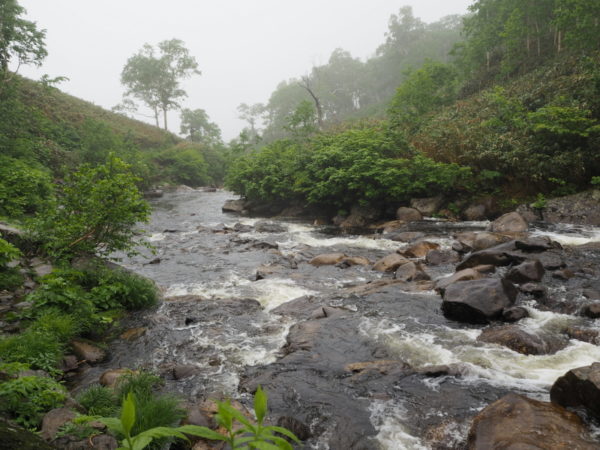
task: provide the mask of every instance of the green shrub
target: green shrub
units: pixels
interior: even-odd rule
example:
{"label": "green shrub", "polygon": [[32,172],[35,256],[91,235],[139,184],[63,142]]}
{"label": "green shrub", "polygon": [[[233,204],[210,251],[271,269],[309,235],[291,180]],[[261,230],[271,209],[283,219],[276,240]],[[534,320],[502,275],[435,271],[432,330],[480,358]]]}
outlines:
{"label": "green shrub", "polygon": [[[202,186],[210,184],[213,180],[209,172],[209,167],[202,153],[201,146],[189,143],[184,143],[174,147],[158,152],[153,156],[152,161],[161,175],[162,179],[166,179],[172,183],[177,184],[183,184],[193,187]],[[213,155],[210,156],[213,160]]]}
{"label": "green shrub", "polygon": [[158,376],[148,372],[142,371],[138,373],[133,372],[129,374],[126,374],[119,378],[115,391],[116,394],[120,402],[130,393],[134,394],[139,402],[145,402],[153,397],[156,389],[163,385],[163,380]]}
{"label": "green shrub", "polygon": [[19,249],[0,237],[0,268],[5,265],[9,262],[20,257],[21,253]]}
{"label": "green shrub", "polygon": [[51,179],[47,172],[39,168],[33,163],[19,160],[5,156],[0,155],[0,216],[4,216],[17,218],[38,211],[51,194],[52,190]]}
{"label": "green shrub", "polygon": [[91,288],[90,293],[91,299],[98,309],[103,310],[107,310],[117,308],[123,308],[127,310],[139,310],[152,307],[158,302],[158,292],[155,285],[149,280],[127,271],[118,269],[114,270],[108,269],[100,269],[98,273],[94,275],[97,277],[97,285]]}
{"label": "green shrub", "polygon": [[63,355],[64,343],[59,341],[58,337],[50,333],[42,331],[28,329],[24,332],[18,335],[4,338],[0,340],[0,357],[5,363],[18,362],[30,365],[33,369],[41,369],[51,374],[58,374],[57,368]]}
{"label": "green shrub", "polygon": [[0,411],[10,416],[18,423],[27,428],[35,428],[40,424],[43,414],[52,409],[61,406],[67,398],[67,393],[64,387],[52,379],[43,377],[31,376],[27,376],[0,383]]}
{"label": "green shrub", "polygon": [[109,416],[115,413],[117,409],[118,400],[112,389],[99,385],[93,385],[81,392],[76,398],[79,403],[83,406],[90,415]]}
{"label": "green shrub", "polygon": [[0,290],[13,290],[17,288],[23,284],[24,280],[24,276],[20,272],[18,268],[5,268],[0,270]]}
{"label": "green shrub", "polygon": [[147,222],[149,215],[149,206],[142,196],[135,184],[138,179],[131,173],[128,165],[111,154],[106,164],[96,167],[83,166],[66,178],[56,201],[49,202],[44,210],[33,223],[31,231],[36,238],[44,242],[44,248],[54,258],[66,258],[81,254],[98,254],[106,256],[116,251],[134,252],[134,247],[142,242],[137,236],[139,222]]}
{"label": "green shrub", "polygon": [[79,319],[70,314],[66,314],[61,311],[55,310],[47,310],[42,313],[29,328],[30,330],[55,336],[61,342],[68,342],[81,331],[81,324]]}

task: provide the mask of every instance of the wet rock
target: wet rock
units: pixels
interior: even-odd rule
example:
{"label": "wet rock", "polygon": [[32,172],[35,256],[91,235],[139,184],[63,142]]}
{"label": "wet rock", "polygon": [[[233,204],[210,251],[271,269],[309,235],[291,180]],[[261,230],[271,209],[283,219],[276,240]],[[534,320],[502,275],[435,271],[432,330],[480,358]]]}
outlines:
{"label": "wet rock", "polygon": [[211,193],[217,192],[217,188],[213,187],[203,187],[201,190],[202,192]]}
{"label": "wet rock", "polygon": [[360,296],[369,295],[378,292],[391,286],[398,285],[402,285],[405,283],[401,280],[389,279],[378,280],[369,282],[361,285],[349,287],[342,292],[347,295],[356,295]]}
{"label": "wet rock", "polygon": [[479,271],[478,271],[473,268],[470,268],[459,271],[448,277],[442,278],[435,282],[435,290],[443,294],[447,287],[454,283],[465,281],[479,280],[485,277],[485,275]]}
{"label": "wet rock", "polygon": [[241,199],[237,199],[237,200],[232,199],[226,201],[222,208],[223,213],[224,212],[231,212],[235,213],[242,214],[246,212],[246,203],[245,201]]}
{"label": "wet rock", "polygon": [[323,306],[316,309],[310,314],[309,318],[314,320],[321,319],[329,317],[333,317],[335,315],[344,313],[344,310],[337,308],[330,307],[326,306]]}
{"label": "wet rock", "polygon": [[546,297],[547,293],[546,287],[539,284],[533,283],[526,283],[519,286],[519,290],[524,293],[532,296],[537,299]]}
{"label": "wet rock", "polygon": [[416,370],[417,373],[429,378],[435,378],[445,376],[451,376],[459,378],[463,376],[464,372],[464,368],[457,364],[451,364],[447,365],[434,365],[421,367]]}
{"label": "wet rock", "polygon": [[308,425],[301,421],[293,417],[287,416],[281,416],[277,422],[277,426],[285,428],[292,432],[300,441],[305,441],[312,437],[312,434]]}
{"label": "wet rock", "polygon": [[113,436],[106,434],[101,434],[99,435],[95,435],[85,439],[80,439],[79,437],[67,435],[59,438],[52,442],[53,445],[62,450],[116,450],[119,446],[117,441]]}
{"label": "wet rock", "polygon": [[53,266],[51,264],[43,263],[39,264],[32,267],[34,273],[36,277],[40,278],[50,274],[53,270]]}
{"label": "wet rock", "polygon": [[410,203],[411,207],[419,211],[422,215],[430,216],[439,211],[442,206],[444,202],[444,198],[441,196],[434,196],[436,197],[421,198],[417,198],[411,199]]}
{"label": "wet rock", "polygon": [[388,237],[387,235],[386,238],[394,241],[401,242],[411,242],[424,237],[425,233],[421,232],[409,231],[404,232],[390,233]]}
{"label": "wet rock", "polygon": [[0,448],[8,450],[56,450],[56,447],[51,446],[35,433],[8,422],[0,418]]}
{"label": "wet rock", "polygon": [[592,450],[598,448],[598,444],[591,439],[585,437],[586,429],[581,420],[578,416],[556,405],[531,399],[515,394],[508,394],[485,408],[475,417],[469,433],[468,444],[468,450],[513,449],[565,449]]}
{"label": "wet rock", "polygon": [[505,234],[481,231],[483,232],[468,232],[458,233],[455,238],[463,247],[473,251],[478,251],[493,247],[509,241],[512,239]]}
{"label": "wet rock", "polygon": [[464,210],[462,214],[464,220],[471,221],[478,221],[486,219],[486,206],[482,204],[475,204],[471,205]]}
{"label": "wet rock", "polygon": [[575,273],[572,270],[568,269],[562,269],[560,270],[556,270],[552,275],[553,278],[564,281],[568,281],[570,279],[575,277]]}
{"label": "wet rock", "polygon": [[143,195],[146,198],[158,198],[163,197],[164,193],[165,192],[160,189],[152,189],[144,192]]}
{"label": "wet rock", "polygon": [[516,322],[522,319],[529,317],[529,314],[526,308],[518,306],[513,307],[505,308],[502,313],[502,320],[506,322]]}
{"label": "wet rock", "polygon": [[596,329],[587,328],[579,327],[568,327],[565,332],[569,338],[574,339],[593,344],[600,345],[600,331]]}
{"label": "wet rock", "polygon": [[138,328],[134,328],[127,330],[120,335],[121,339],[129,341],[133,341],[140,338],[141,337],[146,334],[147,330],[147,328],[143,327],[136,327]]}
{"label": "wet rock", "polygon": [[440,248],[439,244],[427,241],[420,241],[413,244],[412,243],[409,247],[397,252],[404,256],[410,258],[421,258],[425,257],[430,250],[436,250]]}
{"label": "wet rock", "polygon": [[535,256],[542,264],[545,269],[550,270],[554,270],[562,268],[566,265],[565,261],[561,253],[557,250],[550,250]]}
{"label": "wet rock", "polygon": [[386,256],[376,262],[373,267],[373,270],[381,272],[393,272],[401,266],[410,262],[410,261],[398,253],[394,253]]}
{"label": "wet rock", "polygon": [[165,298],[165,302],[201,302],[205,301],[205,298],[197,295],[193,295],[189,294],[190,295],[186,295],[174,296]]}
{"label": "wet rock", "polygon": [[490,230],[494,232],[511,232],[516,233],[523,232],[527,231],[529,225],[525,220],[519,213],[515,212],[511,212],[503,215],[497,219],[493,221],[490,225]]}
{"label": "wet rock", "polygon": [[186,414],[186,418],[182,422],[183,425],[190,425],[201,426],[210,428],[214,428],[216,424],[213,419],[212,415],[201,409],[200,405],[193,403],[195,404],[188,404],[185,406]]}
{"label": "wet rock", "polygon": [[247,233],[252,231],[253,229],[253,227],[249,225],[242,224],[238,222],[233,226],[233,230],[236,232],[241,233]]}
{"label": "wet rock", "polygon": [[517,249],[522,250],[526,252],[533,252],[537,253],[542,252],[556,248],[561,249],[562,247],[557,243],[552,241],[549,237],[543,236],[536,236],[532,237],[528,237],[525,239],[518,239],[514,242]]}
{"label": "wet rock", "polygon": [[254,226],[255,231],[261,233],[282,233],[287,231],[287,227],[277,223],[268,221],[257,221]]}
{"label": "wet rock", "polygon": [[355,256],[353,257],[345,257],[342,262],[343,263],[349,266],[353,266],[358,265],[363,266],[367,266],[371,264],[370,260],[364,257],[359,256]]}
{"label": "wet rock", "polygon": [[328,254],[322,254],[315,257],[310,260],[308,263],[316,267],[327,265],[334,265],[339,263],[346,258],[346,255],[342,253],[332,253]]}
{"label": "wet rock", "polygon": [[173,367],[172,372],[174,380],[180,380],[191,377],[201,372],[201,370],[199,367],[192,365],[180,365]]}
{"label": "wet rock", "polygon": [[359,362],[347,364],[344,368],[345,371],[355,374],[362,374],[365,372],[376,372],[385,375],[390,373],[393,371],[404,371],[409,369],[411,367],[406,363],[399,360],[377,360],[375,361]]}
{"label": "wet rock", "polygon": [[160,264],[162,260],[158,257],[149,261],[147,264],[152,265]]}
{"label": "wet rock", "polygon": [[51,410],[44,415],[41,428],[41,436],[46,440],[51,440],[62,426],[76,417],[76,413],[67,408],[57,408]]}
{"label": "wet rock", "polygon": [[513,306],[517,295],[517,290],[513,284],[505,280],[487,278],[479,280],[466,281],[450,284],[445,290],[443,295],[442,312],[446,318],[462,322],[475,323],[485,323],[495,319],[501,318],[503,309]]}
{"label": "wet rock", "polygon": [[581,311],[582,315],[593,319],[597,319],[600,318],[600,302],[596,302],[594,303],[588,304],[583,307]]}
{"label": "wet rock", "polygon": [[394,277],[396,279],[407,282],[414,281],[423,281],[430,280],[430,276],[425,272],[420,264],[412,262],[401,265],[396,271]]}
{"label": "wet rock", "polygon": [[129,369],[109,369],[101,374],[99,378],[99,383],[104,386],[109,387],[114,387],[117,383],[118,379],[123,376],[131,374],[136,372]]}
{"label": "wet rock", "polygon": [[396,210],[396,217],[397,219],[406,223],[423,220],[422,214],[415,208],[401,207]]}
{"label": "wet rock", "polygon": [[361,228],[365,227],[379,218],[380,214],[380,209],[369,206],[364,206],[356,205],[351,208],[350,215],[341,222],[339,226],[342,228]]}
{"label": "wet rock", "polygon": [[585,225],[600,225],[600,210],[598,198],[598,190],[591,190],[576,194],[547,200],[546,206],[542,212],[543,220],[550,223],[569,223]]}
{"label": "wet rock", "polygon": [[517,284],[523,284],[534,281],[541,281],[545,272],[543,267],[539,260],[528,260],[512,268],[506,276],[506,279]]}
{"label": "wet rock", "polygon": [[515,241],[511,241],[483,250],[474,252],[468,255],[456,268],[457,271],[480,265],[485,265],[504,266],[512,264],[519,264],[529,257],[522,252],[517,250],[515,245]]}
{"label": "wet rock", "polygon": [[61,367],[60,367],[63,372],[67,372],[72,371],[77,369],[79,365],[77,357],[74,355],[65,355],[62,359],[61,363]]}
{"label": "wet rock", "polygon": [[106,358],[106,352],[98,347],[93,345],[86,342],[78,341],[72,341],[71,345],[73,352],[79,359],[87,362],[91,364],[98,363],[102,361]]}
{"label": "wet rock", "polygon": [[556,380],[551,389],[550,393],[551,401],[566,408],[584,408],[591,417],[600,420],[600,362],[596,362],[591,365],[577,368],[571,370],[561,377]]}
{"label": "wet rock", "polygon": [[460,258],[458,253],[454,251],[450,250],[430,250],[426,255],[425,260],[427,264],[433,266],[449,264],[453,264],[459,262]]}
{"label": "wet rock", "polygon": [[527,355],[533,355],[552,354],[559,350],[562,346],[558,345],[558,342],[546,342],[539,337],[528,333],[516,325],[507,325],[505,326],[488,328],[482,331],[477,340],[481,342],[492,343],[506,347],[516,352]]}

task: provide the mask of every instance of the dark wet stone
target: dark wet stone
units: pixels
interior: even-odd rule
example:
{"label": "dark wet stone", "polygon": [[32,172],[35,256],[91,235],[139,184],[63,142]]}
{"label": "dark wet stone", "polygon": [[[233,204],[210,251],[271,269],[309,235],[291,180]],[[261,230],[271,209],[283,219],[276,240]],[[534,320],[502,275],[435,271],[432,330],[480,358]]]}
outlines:
{"label": "dark wet stone", "polygon": [[425,260],[427,264],[433,266],[440,265],[457,263],[460,259],[459,255],[456,251],[450,250],[432,250],[427,253]]}
{"label": "dark wet stone", "polygon": [[191,365],[181,365],[175,366],[172,370],[173,378],[176,380],[180,380],[191,377],[201,372],[201,370],[199,367]]}
{"label": "dark wet stone", "polygon": [[565,332],[570,338],[597,345],[600,344],[600,331],[596,329],[587,328],[579,327],[568,327]]}
{"label": "dark wet stone", "polygon": [[86,342],[80,341],[72,341],[71,345],[73,352],[79,359],[87,362],[93,364],[100,362],[106,358],[106,352],[102,349]]}
{"label": "dark wet stone", "polygon": [[222,207],[222,211],[225,212],[231,212],[241,214],[245,212],[247,208],[246,201],[244,200],[239,199],[237,200],[227,200],[223,206]]}
{"label": "dark wet stone", "polygon": [[440,245],[436,243],[423,240],[414,243],[410,245],[405,249],[397,251],[402,255],[409,258],[421,258],[425,257],[430,250],[435,250],[439,249]]}
{"label": "dark wet stone", "polygon": [[561,269],[563,270],[558,270],[553,273],[552,276],[553,278],[558,279],[563,281],[567,281],[570,279],[575,277],[575,273],[571,270],[569,269]]}
{"label": "dark wet stone", "polygon": [[396,212],[396,218],[401,221],[408,223],[408,222],[419,221],[423,219],[422,215],[417,209],[413,208],[404,207],[400,207]]}
{"label": "dark wet stone", "polygon": [[561,377],[556,380],[551,389],[550,396],[552,402],[567,408],[584,408],[592,418],[600,421],[600,362],[596,362],[591,365],[577,368],[571,370]]}
{"label": "dark wet stone", "polygon": [[593,450],[598,448],[598,443],[590,438],[585,437],[587,430],[579,417],[559,406],[549,403],[537,401],[520,395],[510,394],[503,397],[485,408],[475,417],[469,433],[468,444],[468,450],[513,449],[564,449]]}
{"label": "dark wet stone", "polygon": [[600,302],[596,302],[596,303],[587,304],[582,308],[581,313],[584,316],[594,319],[600,318]]}
{"label": "dark wet stone", "polygon": [[425,237],[425,233],[421,232],[409,231],[403,232],[386,233],[386,238],[394,241],[401,242],[411,242],[421,238]]}
{"label": "dark wet stone", "polygon": [[535,298],[542,298],[546,297],[547,293],[547,288],[542,285],[534,283],[526,283],[519,286],[519,290],[524,293],[532,296]]}
{"label": "dark wet stone", "polygon": [[582,291],[582,295],[586,298],[590,300],[600,300],[600,291],[599,291],[595,289],[587,288],[589,289],[585,289]]}
{"label": "dark wet stone", "polygon": [[456,268],[457,271],[481,265],[506,266],[512,264],[519,264],[528,258],[524,253],[516,249],[515,241],[511,241],[483,250],[474,252],[468,255]]}
{"label": "dark wet stone", "polygon": [[546,341],[538,336],[528,333],[522,329],[515,325],[506,325],[506,326],[486,328],[480,335],[477,340],[482,342],[498,344],[509,348],[514,351],[527,355],[533,355],[552,354],[564,347],[566,343],[553,340]]}
{"label": "dark wet stone", "polygon": [[275,222],[267,221],[257,221],[254,226],[255,231],[261,233],[282,233],[287,231],[287,227]]}
{"label": "dark wet stone", "polygon": [[535,237],[528,237],[525,239],[517,239],[515,243],[516,248],[523,251],[527,252],[531,252],[538,253],[555,248],[561,249],[562,248],[559,243],[553,241],[549,238],[545,236],[537,236]]}
{"label": "dark wet stone", "polygon": [[442,310],[445,316],[450,319],[470,323],[486,323],[492,320],[500,318],[504,309],[513,305],[517,295],[517,290],[513,284],[505,280],[486,278],[481,280],[467,281],[452,284],[445,289],[443,297]]}
{"label": "dark wet stone", "polygon": [[538,282],[542,280],[545,271],[539,260],[528,260],[512,268],[506,276],[506,279],[517,284],[522,284],[534,281]]}
{"label": "dark wet stone", "polygon": [[528,227],[528,223],[519,213],[515,212],[505,214],[494,221],[490,224],[491,231],[496,232],[507,232],[518,233],[527,231]]}
{"label": "dark wet stone", "polygon": [[8,450],[52,450],[57,448],[47,443],[38,435],[8,422],[3,419],[0,419],[0,448]]}
{"label": "dark wet stone", "polygon": [[149,261],[147,264],[153,265],[156,264],[160,264],[161,262],[161,258],[157,257],[158,258],[155,258]]}
{"label": "dark wet stone", "polygon": [[297,438],[302,441],[305,441],[310,438],[312,434],[308,425],[297,419],[293,417],[289,416],[283,416],[278,419],[277,424],[279,426],[287,429],[296,435]]}
{"label": "dark wet stone", "polygon": [[502,320],[506,322],[516,322],[524,318],[530,317],[526,308],[518,306],[513,307],[505,308],[502,313]]}
{"label": "dark wet stone", "polygon": [[403,281],[407,282],[414,281],[421,281],[430,280],[430,276],[425,272],[420,264],[412,262],[410,262],[399,267],[394,274],[394,278]]}
{"label": "dark wet stone", "polygon": [[455,364],[450,364],[448,365],[439,365],[427,366],[416,369],[417,373],[430,378],[435,378],[445,376],[462,377],[463,373],[463,369],[459,365]]}
{"label": "dark wet stone", "polygon": [[41,429],[41,436],[47,440],[51,440],[62,426],[76,417],[76,413],[67,408],[58,408],[48,411],[43,417]]}
{"label": "dark wet stone", "polygon": [[394,253],[384,257],[376,262],[373,267],[373,270],[381,272],[393,272],[397,270],[401,266],[410,262],[410,261],[401,255],[396,253]]}
{"label": "dark wet stone", "polygon": [[536,257],[542,264],[545,269],[550,270],[554,270],[559,269],[566,266],[566,264],[563,256],[559,250],[550,250],[536,255]]}

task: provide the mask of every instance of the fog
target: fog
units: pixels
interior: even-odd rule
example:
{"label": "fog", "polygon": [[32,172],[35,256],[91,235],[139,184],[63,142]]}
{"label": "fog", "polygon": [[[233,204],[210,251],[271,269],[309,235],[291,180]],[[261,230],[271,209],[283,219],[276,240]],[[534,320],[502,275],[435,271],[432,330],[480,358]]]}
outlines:
{"label": "fog", "polygon": [[[70,79],[57,87],[64,91],[109,109],[121,101],[124,90],[120,82],[120,73],[127,60],[146,43],[154,45],[163,40],[175,38],[182,40],[198,62],[202,75],[186,80],[183,85],[188,94],[182,106],[194,109],[202,107],[221,128],[225,141],[235,137],[244,125],[237,117],[236,107],[241,103],[265,102],[280,81],[306,74],[312,66],[325,63],[334,49],[340,47],[363,59],[368,58],[383,41],[389,17],[405,5],[412,5],[415,16],[428,23],[450,14],[464,14],[472,0],[412,0],[408,1],[376,0],[306,0],[299,2],[276,0],[244,0],[210,1],[172,0],[168,2],[153,0],[20,0],[20,4],[27,9],[27,19],[36,21],[39,27],[47,30],[46,44],[49,55],[41,68],[21,67],[20,74],[36,79],[47,73],[50,77],[64,76]],[[170,111],[169,118],[171,131],[179,132],[178,111]],[[153,118],[135,117],[153,123]]]}

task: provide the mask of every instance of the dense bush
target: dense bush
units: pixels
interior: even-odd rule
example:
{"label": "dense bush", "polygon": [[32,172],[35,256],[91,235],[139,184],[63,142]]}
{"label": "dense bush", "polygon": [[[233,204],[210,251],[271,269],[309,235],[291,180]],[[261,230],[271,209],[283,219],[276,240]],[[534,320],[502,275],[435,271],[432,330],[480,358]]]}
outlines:
{"label": "dense bush", "polygon": [[51,183],[51,179],[48,173],[37,165],[9,157],[0,155],[0,216],[4,216],[16,218],[32,213],[40,209],[43,204],[50,196],[52,190]]}
{"label": "dense bush", "polygon": [[154,153],[151,157],[151,162],[155,165],[157,172],[162,179],[174,184],[181,184],[193,187],[209,185],[213,180],[209,172],[209,167],[198,144],[184,143],[174,147]]}
{"label": "dense bush", "polygon": [[0,340],[0,359],[5,362],[10,363],[14,363],[18,362],[30,365],[33,369],[40,369],[53,374],[57,373],[57,367],[62,357],[64,348],[64,343],[60,341],[58,337],[49,332],[33,329],[29,329],[24,332],[15,336],[6,337]]}
{"label": "dense bush", "polygon": [[20,250],[0,237],[0,290],[9,290],[17,287],[21,285],[23,281],[23,276],[16,267],[12,268],[7,266],[8,263],[21,256]]}
{"label": "dense bush", "polygon": [[44,247],[49,254],[56,258],[64,258],[80,254],[94,254],[107,255],[116,251],[132,251],[138,242],[136,225],[147,220],[149,215],[149,206],[136,187],[136,177],[131,173],[128,165],[111,154],[106,163],[96,167],[84,166],[67,177],[56,199],[48,202],[45,208],[36,218],[31,229],[35,237],[44,243]]}
{"label": "dense bush", "polygon": [[77,400],[86,410],[89,415],[108,416],[114,414],[117,410],[117,399],[112,389],[101,385],[92,385],[77,395]]}
{"label": "dense bush", "polygon": [[0,383],[0,411],[10,416],[18,423],[27,428],[34,428],[39,425],[43,416],[46,412],[63,404],[67,397],[67,391],[63,386],[52,379],[44,377],[32,376],[25,376]]}
{"label": "dense bush", "polygon": [[317,135],[305,144],[288,141],[278,141],[252,154],[240,158],[233,163],[226,181],[229,188],[251,200],[272,202],[301,201],[333,209],[346,209],[357,204],[383,207],[406,201],[414,196],[458,192],[468,189],[472,182],[471,172],[468,168],[453,164],[438,163],[412,150],[387,131],[383,124],[371,124],[367,126],[357,126],[337,132]]}

